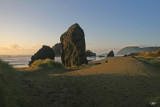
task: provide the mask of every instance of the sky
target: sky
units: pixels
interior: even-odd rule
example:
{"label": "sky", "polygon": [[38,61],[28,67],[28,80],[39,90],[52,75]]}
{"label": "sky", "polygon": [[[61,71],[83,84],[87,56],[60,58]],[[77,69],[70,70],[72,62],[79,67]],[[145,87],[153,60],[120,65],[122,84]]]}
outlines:
{"label": "sky", "polygon": [[33,54],[44,45],[47,45],[51,47],[55,44],[60,42],[60,37],[72,24],[77,23],[81,26],[85,34],[86,48],[91,50],[97,53],[103,53],[107,52],[111,50],[117,51],[123,47],[128,46],[134,45],[139,46],[160,46],[160,0],[0,0],[0,55],[8,55],[17,54],[15,55]]}

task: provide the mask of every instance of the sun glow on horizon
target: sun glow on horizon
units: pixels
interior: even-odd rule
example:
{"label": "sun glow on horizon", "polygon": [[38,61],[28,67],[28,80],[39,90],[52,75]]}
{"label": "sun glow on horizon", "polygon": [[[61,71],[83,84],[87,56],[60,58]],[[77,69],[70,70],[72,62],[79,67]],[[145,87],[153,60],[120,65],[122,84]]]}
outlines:
{"label": "sun glow on horizon", "polygon": [[85,34],[86,48],[98,54],[106,53],[113,49],[116,53],[121,47],[129,46],[131,44],[138,44],[141,46],[160,46],[159,39],[160,41],[160,32],[159,27],[160,23],[159,18],[160,20],[160,5],[159,7],[160,1],[156,0],[155,1],[147,0],[141,0],[143,1],[135,0],[128,0],[123,1],[115,0],[89,1],[83,0],[79,1],[71,0],[45,0],[32,1],[24,0],[0,0],[0,24],[0,55],[21,55],[28,54],[32,55],[43,45],[47,45],[51,47],[55,44],[60,42],[60,37],[72,24],[77,23],[81,26]]}
{"label": "sun glow on horizon", "polygon": [[35,44],[31,46],[26,48],[22,47],[17,44],[10,44],[12,45],[4,46],[5,47],[0,46],[0,55],[32,55],[42,47],[42,45]]}

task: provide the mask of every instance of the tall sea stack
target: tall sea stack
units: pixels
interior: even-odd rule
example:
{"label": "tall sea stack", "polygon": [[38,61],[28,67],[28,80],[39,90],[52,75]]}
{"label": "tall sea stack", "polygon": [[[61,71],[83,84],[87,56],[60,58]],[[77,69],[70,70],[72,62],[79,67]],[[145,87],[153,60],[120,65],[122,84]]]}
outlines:
{"label": "tall sea stack", "polygon": [[60,39],[61,43],[61,56],[62,62],[65,66],[66,67],[80,66],[80,65],[84,64],[88,64],[88,63],[85,53],[86,49],[85,40],[85,36],[83,31],[81,27],[76,23],[77,24],[73,24],[65,33],[61,35]]}

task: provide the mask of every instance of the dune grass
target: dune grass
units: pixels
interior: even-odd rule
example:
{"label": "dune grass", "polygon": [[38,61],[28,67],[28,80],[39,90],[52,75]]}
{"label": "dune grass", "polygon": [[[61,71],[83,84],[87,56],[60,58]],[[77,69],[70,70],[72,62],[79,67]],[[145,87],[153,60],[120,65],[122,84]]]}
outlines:
{"label": "dune grass", "polygon": [[9,69],[13,69],[13,67],[7,62],[3,62],[5,61],[0,60],[0,69],[6,68]]}
{"label": "dune grass", "polygon": [[146,57],[135,57],[138,59],[143,62],[151,65],[160,67],[160,58]]}
{"label": "dune grass", "polygon": [[160,57],[160,48],[159,50],[150,52],[144,52],[140,53],[137,55],[135,56],[140,57]]}
{"label": "dune grass", "polygon": [[151,65],[160,67],[160,48],[159,50],[150,52],[143,52],[135,55],[135,59],[136,58],[141,61],[143,62]]}
{"label": "dune grass", "polygon": [[64,68],[63,64],[62,64],[58,62],[54,62],[56,61],[50,59],[46,59],[44,60],[41,59],[34,61],[32,65],[31,64],[31,68],[34,68],[32,69],[36,68],[40,68],[53,69],[63,69]]}
{"label": "dune grass", "polygon": [[21,90],[20,86],[18,86],[16,85],[20,78],[21,77],[19,73],[9,64],[8,63],[1,60],[0,61],[0,107],[23,107],[21,106],[25,107],[27,105],[26,102],[26,96],[24,94],[23,90]]}
{"label": "dune grass", "polygon": [[[12,66],[8,64],[8,63],[1,60],[0,61],[0,97],[1,101],[0,99],[0,105],[4,106],[8,105],[7,102],[9,102],[10,97],[9,99],[10,96],[8,95],[10,91],[9,88],[8,80],[7,80],[11,72],[13,72],[13,70]],[[12,101],[11,102],[12,104]]]}

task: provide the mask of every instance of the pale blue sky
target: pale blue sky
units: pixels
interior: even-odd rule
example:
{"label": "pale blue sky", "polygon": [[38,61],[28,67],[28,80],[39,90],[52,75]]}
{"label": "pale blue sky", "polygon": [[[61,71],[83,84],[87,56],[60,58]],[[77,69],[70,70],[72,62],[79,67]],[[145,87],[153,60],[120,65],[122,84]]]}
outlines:
{"label": "pale blue sky", "polygon": [[[37,50],[32,51],[34,46],[38,48],[43,44],[47,45],[52,46],[56,43],[60,42],[59,38],[72,24],[77,23],[81,26],[85,33],[87,49],[103,51],[101,50],[106,49],[111,49],[120,48],[124,46],[131,45],[141,45],[145,46],[160,45],[160,0],[0,0],[0,50],[0,54],[10,53],[11,54],[25,54],[23,53],[32,54]],[[10,51],[13,49],[17,49],[17,52]]]}

